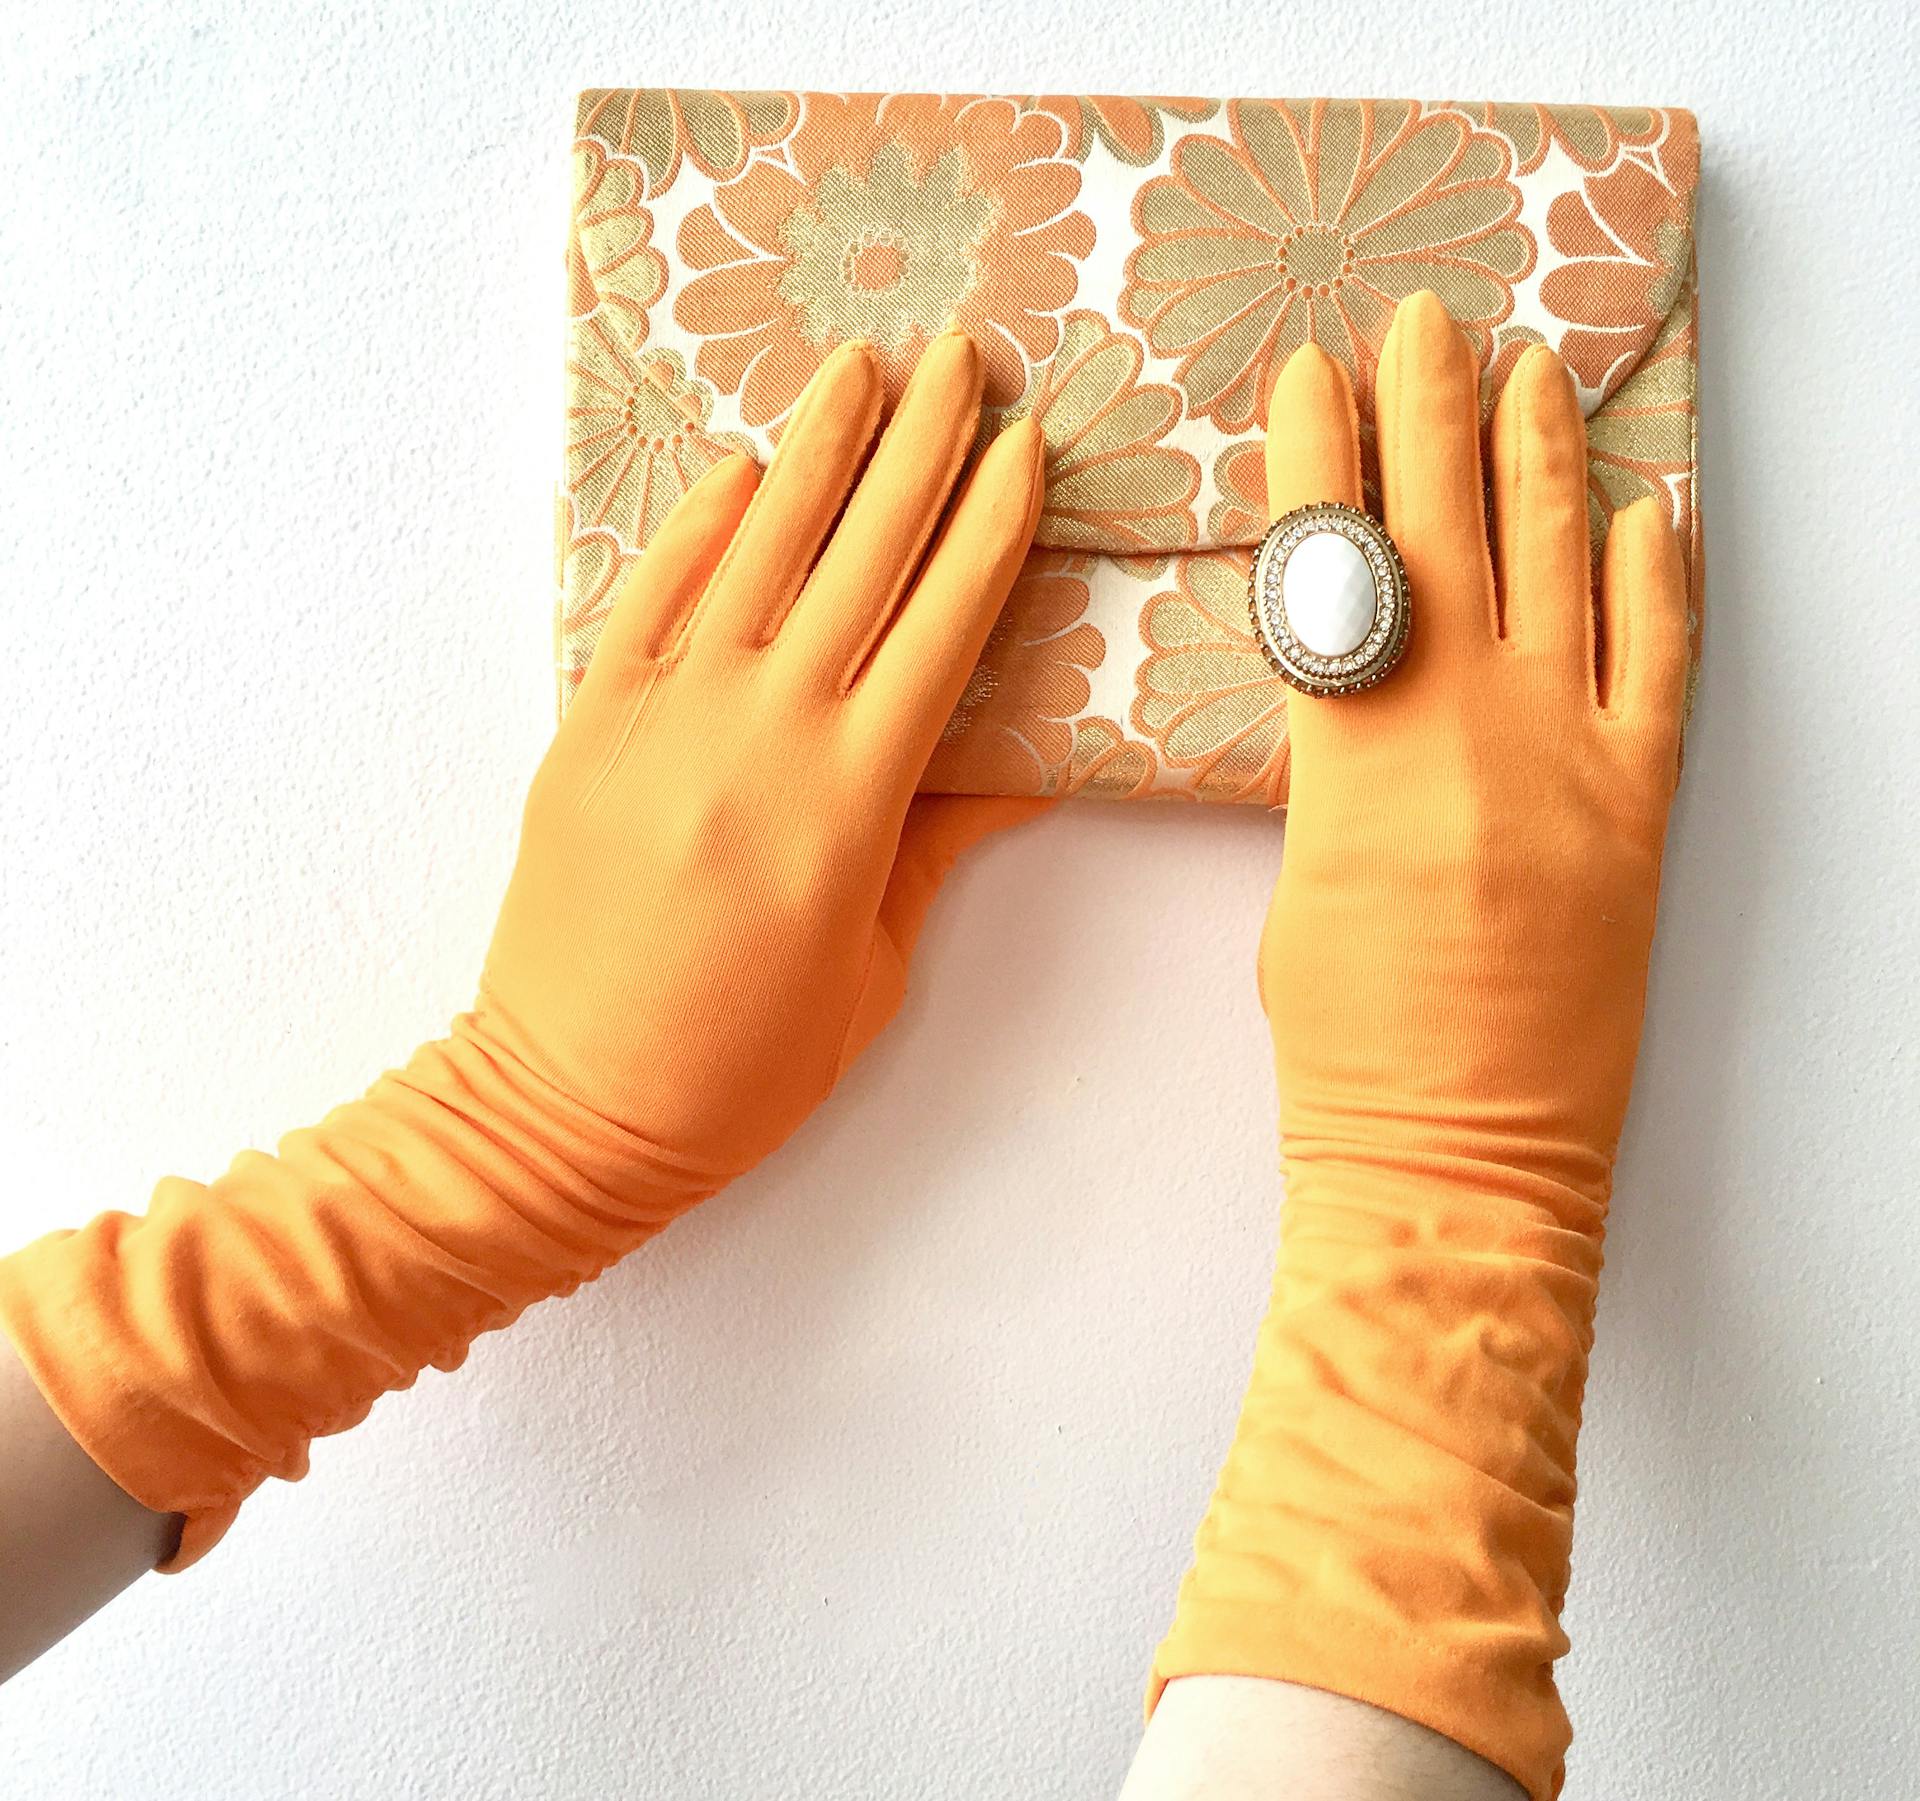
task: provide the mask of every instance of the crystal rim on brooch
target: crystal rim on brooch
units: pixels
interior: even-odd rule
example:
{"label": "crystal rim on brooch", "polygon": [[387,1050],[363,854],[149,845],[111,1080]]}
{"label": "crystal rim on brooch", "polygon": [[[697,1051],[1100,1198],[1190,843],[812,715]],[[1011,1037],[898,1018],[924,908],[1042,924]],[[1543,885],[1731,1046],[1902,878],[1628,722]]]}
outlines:
{"label": "crystal rim on brooch", "polygon": [[[1317,697],[1333,697],[1362,690],[1379,682],[1393,669],[1405,647],[1411,619],[1407,581],[1400,555],[1385,529],[1364,512],[1338,502],[1316,502],[1293,510],[1274,522],[1257,548],[1249,580],[1249,613],[1256,638],[1273,669],[1294,688]],[[1374,587],[1374,616],[1363,638],[1352,650],[1334,656],[1316,652],[1303,643],[1288,619],[1284,591],[1285,568],[1291,556],[1309,537],[1333,533],[1358,549]]]}

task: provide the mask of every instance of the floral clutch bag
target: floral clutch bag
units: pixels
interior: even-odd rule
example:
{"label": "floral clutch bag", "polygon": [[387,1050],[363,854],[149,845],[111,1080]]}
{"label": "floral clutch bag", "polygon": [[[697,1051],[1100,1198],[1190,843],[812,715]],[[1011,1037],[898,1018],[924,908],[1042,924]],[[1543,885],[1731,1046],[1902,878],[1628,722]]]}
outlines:
{"label": "floral clutch bag", "polygon": [[570,243],[566,453],[558,504],[559,674],[563,708],[585,668],[620,577],[686,486],[734,449],[767,457],[804,382],[835,343],[860,336],[875,345],[895,395],[928,338],[957,323],[984,346],[988,433],[1033,414],[1047,439],[1047,497],[1032,553],[926,777],[929,790],[994,794],[1175,795],[1278,806],[1286,795],[1286,693],[1248,625],[1247,571],[1266,522],[1262,439],[1266,380],[1291,350],[1312,336],[1353,372],[1368,444],[1374,365],[1394,304],[1415,289],[1434,289],[1480,353],[1487,406],[1524,346],[1546,341],[1568,361],[1588,417],[1594,541],[1617,506],[1657,493],[1691,549],[1696,636],[1700,567],[1695,438],[1694,120],[1683,110],[1521,104],[813,94],[637,89],[587,91],[578,104]]}

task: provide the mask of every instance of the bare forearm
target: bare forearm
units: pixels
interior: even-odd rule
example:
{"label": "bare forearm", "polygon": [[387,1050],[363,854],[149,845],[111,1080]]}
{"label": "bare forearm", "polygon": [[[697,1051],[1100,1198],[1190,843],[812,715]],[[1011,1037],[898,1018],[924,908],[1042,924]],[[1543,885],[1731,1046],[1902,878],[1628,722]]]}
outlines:
{"label": "bare forearm", "polygon": [[1394,1714],[1327,1691],[1254,1677],[1196,1676],[1172,1682],[1159,1700],[1119,1801],[1518,1801],[1524,1792],[1510,1777],[1444,1736]]}
{"label": "bare forearm", "polygon": [[68,1633],[167,1555],[177,1534],[179,1520],[150,1511],[121,1490],[82,1451],[47,1404],[5,1337],[0,1335],[0,1539],[0,1680],[5,1680]]}

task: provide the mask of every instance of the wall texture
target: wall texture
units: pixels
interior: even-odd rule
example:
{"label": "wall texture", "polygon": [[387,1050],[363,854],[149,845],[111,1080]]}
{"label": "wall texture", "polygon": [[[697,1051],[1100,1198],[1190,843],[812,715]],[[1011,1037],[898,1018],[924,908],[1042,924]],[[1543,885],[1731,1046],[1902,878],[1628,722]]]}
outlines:
{"label": "wall texture", "polygon": [[[592,82],[1491,95],[1690,102],[1703,119],[1709,663],[1676,830],[1641,1085],[1624,1158],[1590,1408],[1567,1686],[1579,1730],[1570,1798],[1920,1795],[1911,1727],[1920,1227],[1909,1163],[1920,1096],[1916,1064],[1914,478],[1914,28],[1904,7],[1787,4],[1621,0],[1603,11],[1380,0],[1330,21],[1209,0],[992,0],[939,17],[895,0],[667,10],[592,0],[394,7],[129,0],[10,7],[0,40],[0,1239],[142,1200],[159,1172],[207,1173],[356,1089],[465,1002],[508,862],[519,795],[550,727],[547,613],[564,136],[574,88]],[[149,1580],[0,1694],[0,1794],[54,1801],[453,1797],[1098,1797],[1113,1792],[1137,1731],[1138,1684],[1231,1424],[1274,1244],[1272,1108],[1251,955],[1282,834],[1265,818],[1083,807],[984,851],[937,914],[907,1017],[789,1152],[589,1293],[538,1313],[319,1451],[309,1481],[261,1493],[223,1549],[188,1578]]]}

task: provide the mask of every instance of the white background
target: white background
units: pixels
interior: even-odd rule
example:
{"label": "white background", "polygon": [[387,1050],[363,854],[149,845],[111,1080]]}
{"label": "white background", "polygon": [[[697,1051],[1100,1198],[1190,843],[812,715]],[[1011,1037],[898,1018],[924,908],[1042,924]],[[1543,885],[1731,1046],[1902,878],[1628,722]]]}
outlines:
{"label": "white background", "polygon": [[[0,43],[0,1241],[130,1206],[166,1171],[205,1175],[356,1091],[466,1002],[509,861],[520,794],[552,725],[548,614],[565,150],[574,88],[591,83],[1462,95],[1691,103],[1702,118],[1709,659],[1671,854],[1646,1047],[1621,1171],[1591,1395],[1565,1685],[1577,1726],[1571,1798],[1914,1797],[1916,1436],[1916,709],[1914,30],[1902,6],[1498,5],[1372,0],[1340,15],[1206,0],[882,4],[262,6],[15,0]],[[905,1018],[788,1151],[580,1298],[544,1309],[317,1451],[310,1480],[261,1492],[219,1552],[183,1579],[152,1578],[0,1694],[0,1793],[49,1801],[538,1796],[1087,1798],[1112,1794],[1137,1734],[1140,1681],[1227,1437],[1269,1276],[1276,1203],[1268,1054],[1250,974],[1281,830],[1259,814],[1084,805],[980,854],[938,909]]]}

